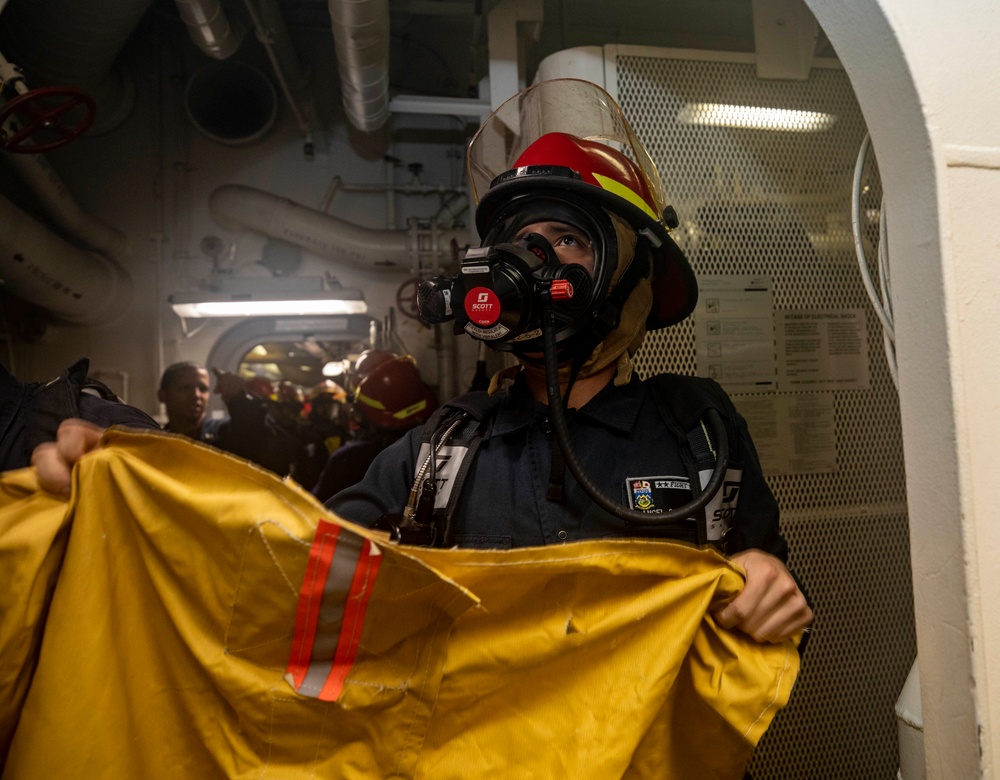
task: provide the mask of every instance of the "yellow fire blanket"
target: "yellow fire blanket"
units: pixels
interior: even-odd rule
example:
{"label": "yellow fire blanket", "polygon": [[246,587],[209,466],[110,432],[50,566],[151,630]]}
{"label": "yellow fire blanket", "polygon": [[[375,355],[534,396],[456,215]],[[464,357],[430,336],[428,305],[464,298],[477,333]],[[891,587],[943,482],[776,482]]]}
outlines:
{"label": "yellow fire blanket", "polygon": [[377,535],[334,517],[304,491],[238,459],[172,435],[109,430],[101,448],[75,466],[72,500],[65,503],[38,491],[33,469],[0,476],[0,753],[4,780],[130,778],[575,778],[740,778],[754,746],[788,698],[799,667],[795,644],[759,645],[739,632],[718,628],[709,613],[743,587],[742,571],[712,551],[667,542],[601,541],[507,551],[433,550],[384,544]]}

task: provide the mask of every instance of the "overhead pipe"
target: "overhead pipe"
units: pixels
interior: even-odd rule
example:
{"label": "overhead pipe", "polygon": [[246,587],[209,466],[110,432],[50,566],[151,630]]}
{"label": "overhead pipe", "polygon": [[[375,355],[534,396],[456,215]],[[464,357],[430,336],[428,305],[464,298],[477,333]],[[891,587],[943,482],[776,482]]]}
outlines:
{"label": "overhead pipe", "polygon": [[208,56],[218,60],[226,59],[236,52],[240,46],[246,30],[241,27],[231,25],[218,0],[175,0],[181,19],[187,27],[189,36],[198,48]]}
{"label": "overhead pipe", "polygon": [[8,200],[0,196],[0,223],[5,227],[0,233],[0,275],[5,289],[17,297],[40,306],[64,321],[81,324],[101,324],[112,321],[127,307],[132,295],[131,279],[117,262],[101,254],[78,248],[58,237]]}
{"label": "overhead pipe", "polygon": [[428,268],[451,262],[452,240],[464,245],[469,242],[467,230],[439,229],[434,222],[428,229],[421,229],[413,221],[409,230],[378,230],[365,228],[258,189],[240,185],[225,185],[216,189],[209,198],[210,213],[219,226],[231,230],[245,230],[293,244],[315,254],[369,270],[396,270],[412,268]]}
{"label": "overhead pipe", "polygon": [[13,154],[4,152],[4,157],[8,164],[13,167],[39,200],[58,227],[84,246],[116,258],[121,258],[127,253],[128,239],[122,232],[85,213],[81,208],[58,175],[41,154]]}
{"label": "overhead pipe", "polygon": [[[132,281],[119,262],[129,250],[126,235],[83,212],[43,155],[6,154],[7,159],[48,212],[56,226],[85,249],[68,242],[5,199],[0,198],[0,274],[6,290],[68,322],[85,324],[109,322],[125,310],[131,298]],[[90,132],[101,133],[114,129],[130,114],[135,102],[135,89],[130,79],[115,69],[115,60],[152,4],[152,0],[119,0],[113,3],[86,3],[75,0],[47,0],[43,3],[17,1],[3,7],[3,22],[0,26],[0,48],[21,70],[29,87],[70,84],[89,92],[100,109]]]}
{"label": "overhead pipe", "polygon": [[22,69],[29,86],[72,85],[85,89],[96,101],[99,108],[97,119],[89,132],[96,134],[113,130],[130,114],[135,102],[135,88],[132,82],[114,69],[115,60],[143,16],[152,4],[152,0],[116,0],[112,2],[82,2],[78,0],[46,0],[42,2],[21,1],[10,2],[4,10],[3,23],[0,27],[0,47],[8,58]]}
{"label": "overhead pipe", "polygon": [[367,133],[374,133],[384,125],[389,115],[389,52],[390,26],[388,0],[329,0],[329,9],[340,76],[343,104],[348,121],[357,129]]}

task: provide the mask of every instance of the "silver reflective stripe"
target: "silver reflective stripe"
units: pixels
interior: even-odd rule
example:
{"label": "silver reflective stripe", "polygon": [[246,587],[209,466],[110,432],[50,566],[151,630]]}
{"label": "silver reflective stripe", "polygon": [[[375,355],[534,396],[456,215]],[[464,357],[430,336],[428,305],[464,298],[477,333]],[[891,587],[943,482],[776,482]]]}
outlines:
{"label": "silver reflective stripe", "polygon": [[346,602],[359,560],[363,544],[368,543],[365,538],[348,533],[339,533],[336,545],[324,587],[322,601],[318,616],[309,669],[299,689],[305,695],[314,695],[321,691],[330,674],[341,631]]}
{"label": "silver reflective stripe", "polygon": [[[443,509],[447,507],[455,482],[455,478],[461,466],[469,451],[468,446],[458,445],[444,445],[438,450],[435,460],[437,491],[435,502],[435,509]],[[416,464],[423,464],[427,459],[430,453],[429,443],[422,443],[416,460]],[[419,472],[414,477],[419,478]]]}
{"label": "silver reflective stripe", "polygon": [[[731,526],[731,521],[737,507],[742,480],[742,469],[728,469],[722,486],[705,507],[707,541],[720,541]],[[711,468],[699,472],[702,489],[709,483],[712,472]]]}

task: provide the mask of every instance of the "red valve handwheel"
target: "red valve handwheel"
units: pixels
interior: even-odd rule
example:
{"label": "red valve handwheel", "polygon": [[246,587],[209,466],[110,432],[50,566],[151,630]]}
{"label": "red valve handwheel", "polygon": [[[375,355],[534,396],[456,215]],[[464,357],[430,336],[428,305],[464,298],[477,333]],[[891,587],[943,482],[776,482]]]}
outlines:
{"label": "red valve handwheel", "polygon": [[397,291],[396,300],[397,306],[401,313],[413,319],[419,319],[419,315],[417,305],[417,292],[421,279],[416,276],[402,283]]}
{"label": "red valve handwheel", "polygon": [[[14,116],[22,126],[9,135],[0,131],[0,148],[13,153],[35,154],[45,152],[63,145],[82,135],[91,125],[96,115],[97,107],[93,98],[81,89],[70,86],[53,86],[38,88],[17,96],[0,107],[0,127]],[[75,111],[80,115],[79,119],[70,115]],[[51,140],[43,140],[49,135],[55,135]]]}

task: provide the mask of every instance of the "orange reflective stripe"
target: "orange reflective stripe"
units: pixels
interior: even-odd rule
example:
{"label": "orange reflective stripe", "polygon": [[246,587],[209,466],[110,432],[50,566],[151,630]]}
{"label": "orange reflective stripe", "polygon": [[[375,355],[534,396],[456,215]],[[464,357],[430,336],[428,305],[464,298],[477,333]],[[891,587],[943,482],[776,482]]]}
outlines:
{"label": "orange reflective stripe", "polygon": [[382,558],[380,550],[369,540],[341,530],[339,526],[321,520],[316,530],[300,592],[290,658],[286,671],[286,678],[299,694],[329,701],[337,700],[354,662],[363,627],[365,614]]}
{"label": "orange reflective stripe", "polygon": [[338,644],[330,673],[318,698],[327,701],[335,701],[341,693],[345,680],[353,665],[362,631],[366,609],[372,593],[382,556],[378,549],[370,540],[362,546],[361,554],[355,569],[350,589],[347,598],[346,608],[339,636]]}
{"label": "orange reflective stripe", "polygon": [[298,690],[305,678],[309,665],[322,598],[340,527],[325,521],[320,521],[311,547],[306,571],[300,591],[290,659],[286,672],[292,679],[293,686]]}

